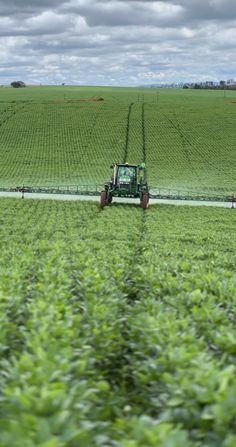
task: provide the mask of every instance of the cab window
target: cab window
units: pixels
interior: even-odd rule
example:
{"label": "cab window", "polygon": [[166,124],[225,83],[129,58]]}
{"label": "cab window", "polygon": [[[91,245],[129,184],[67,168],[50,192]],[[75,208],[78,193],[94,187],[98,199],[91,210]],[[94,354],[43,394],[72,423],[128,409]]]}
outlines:
{"label": "cab window", "polygon": [[133,167],[125,166],[121,166],[120,168],[119,166],[118,178],[124,177],[128,177],[132,179],[135,177],[135,169]]}

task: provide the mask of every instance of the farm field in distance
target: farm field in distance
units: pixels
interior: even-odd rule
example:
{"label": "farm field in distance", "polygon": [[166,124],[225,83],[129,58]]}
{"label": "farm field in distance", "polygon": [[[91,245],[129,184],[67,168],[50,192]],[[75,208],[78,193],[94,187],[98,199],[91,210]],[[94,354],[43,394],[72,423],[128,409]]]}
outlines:
{"label": "farm field in distance", "polygon": [[236,354],[235,331],[235,288],[236,249],[235,232],[236,216],[232,210],[165,206],[152,207],[146,212],[138,207],[117,204],[102,211],[93,203],[0,199],[1,234],[0,283],[0,334],[1,394],[0,417],[1,447],[39,446],[44,447],[110,446],[125,447],[163,446],[186,447],[234,447],[236,439],[234,423],[236,410],[234,400],[236,385],[235,366]]}
{"label": "farm field in distance", "polygon": [[[235,329],[236,307],[236,210],[218,208],[158,205],[143,211],[140,206],[115,203],[101,211],[97,203],[48,200],[25,200],[0,198],[0,447],[235,447],[236,338]],[[162,188],[181,188],[225,195],[236,194],[235,144],[236,134],[236,92],[180,90],[73,87],[0,88],[0,187],[33,186],[101,185],[110,178],[110,163],[123,161],[126,153],[129,163],[140,163],[145,155],[150,186]]]}
{"label": "farm field in distance", "polygon": [[226,91],[225,98],[223,91],[209,91],[91,87],[60,87],[35,87],[23,89],[0,89],[0,145],[1,151],[0,186],[14,187],[21,184],[42,186],[69,185],[102,185],[109,177],[109,165],[114,161],[121,162],[128,145],[127,158],[130,163],[139,163],[143,157],[143,144],[145,144],[149,184],[154,187],[177,188],[190,188],[225,194],[234,194],[236,181],[235,168],[236,114],[236,92]]}

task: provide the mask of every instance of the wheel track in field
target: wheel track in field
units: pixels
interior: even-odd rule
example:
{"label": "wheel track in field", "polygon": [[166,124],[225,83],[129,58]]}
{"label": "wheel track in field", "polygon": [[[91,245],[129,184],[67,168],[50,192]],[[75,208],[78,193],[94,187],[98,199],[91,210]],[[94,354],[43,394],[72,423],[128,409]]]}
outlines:
{"label": "wheel track in field", "polygon": [[[137,235],[130,248],[125,270],[123,274],[123,285],[119,287],[124,298],[121,303],[118,323],[119,327],[118,333],[122,336],[116,340],[114,349],[116,353],[115,358],[104,358],[104,365],[102,361],[100,365],[102,371],[104,368],[104,379],[108,381],[113,392],[117,393],[117,390],[126,397],[127,404],[131,402],[131,397],[137,388],[134,379],[132,360],[136,353],[133,347],[134,345],[132,331],[132,323],[129,319],[129,314],[132,318],[132,312],[135,306],[142,298],[138,280],[140,276],[140,267],[142,263],[143,252],[145,251],[145,237],[147,225],[147,210],[140,209],[140,215],[134,224],[138,230]],[[123,162],[125,163],[127,159],[129,148],[130,126],[130,121],[132,110],[134,103],[129,104],[127,119],[125,147]],[[146,141],[145,118],[145,106],[142,102],[140,109],[141,114],[142,130],[141,136],[142,140],[143,156],[143,161],[146,161]],[[103,213],[109,213],[109,207],[101,211],[100,217],[104,215]],[[126,242],[129,244],[129,240]]]}
{"label": "wheel track in field", "polygon": [[[147,214],[147,210],[143,209],[140,211],[142,212],[140,228],[138,241],[137,246],[133,255],[131,259],[130,270],[130,272],[127,279],[127,283],[130,284],[130,280],[132,283],[133,272],[134,272],[137,265],[137,263],[141,262],[141,258],[142,250],[143,250],[142,245],[145,233]],[[142,102],[141,109],[142,134],[143,161],[146,163],[147,150],[146,145],[146,140],[145,117],[145,104],[146,103]],[[135,294],[132,292],[128,300],[129,302],[133,302]],[[130,109],[129,117],[130,119],[130,115],[131,111]]]}
{"label": "wheel track in field", "polygon": [[[127,119],[126,128],[125,146],[124,150],[123,163],[127,163],[126,162],[128,158],[129,149],[130,133],[130,129],[131,125],[130,125],[132,110],[134,105],[139,103],[140,99],[138,95],[138,100],[137,102],[133,102],[129,104]],[[146,143],[145,122],[145,104],[142,100],[141,107],[141,113],[142,141],[143,155],[143,159],[142,161],[146,162]]]}
{"label": "wheel track in field", "polygon": [[175,114],[174,113],[176,122],[174,121],[165,114],[164,115],[164,116],[167,120],[178,133],[180,137],[183,150],[187,160],[189,166],[194,176],[197,178],[198,182],[202,183],[201,182],[201,178],[199,174],[198,170],[196,170],[192,163],[188,148],[189,142],[186,138],[186,137],[181,128],[177,118]]}
{"label": "wheel track in field", "polygon": [[[134,224],[139,226],[139,230],[137,236],[130,249],[130,253],[126,262],[127,267],[123,276],[123,284],[120,288],[123,298],[120,307],[118,325],[118,332],[121,336],[116,340],[114,349],[117,355],[108,360],[106,357],[104,360],[104,367],[105,375],[104,379],[108,381],[113,392],[118,392],[125,397],[126,404],[130,404],[132,399],[131,396],[138,393],[134,378],[133,363],[132,358],[136,356],[135,345],[132,334],[132,324],[130,320],[135,307],[142,299],[141,292],[138,281],[140,266],[142,262],[142,256],[145,249],[145,237],[147,221],[147,214],[145,210],[140,210],[141,214],[141,218]],[[100,368],[104,369],[102,363]]]}
{"label": "wheel track in field", "polygon": [[[118,354],[114,363],[114,358],[111,365],[111,386],[118,387],[123,392],[128,396],[128,400],[127,404],[131,403],[132,397],[138,395],[138,390],[134,378],[133,363],[132,359],[136,356],[132,333],[132,327],[128,317],[132,312],[134,307],[142,298],[142,292],[140,289],[140,284],[138,280],[140,276],[140,267],[143,261],[143,254],[145,250],[145,238],[147,226],[147,210],[141,209],[141,219],[136,223],[139,227],[139,231],[137,236],[137,240],[127,262],[127,269],[123,279],[123,286],[121,290],[124,295],[124,302],[121,311],[120,326],[119,331],[122,336],[122,343],[117,348]],[[145,118],[145,106],[142,102],[141,112],[142,132],[143,162],[146,162],[146,141]],[[132,106],[129,107],[128,121],[129,123]],[[127,139],[127,149],[128,147],[128,137]]]}
{"label": "wheel track in field", "polygon": [[142,161],[146,163],[146,145],[146,138],[145,121],[145,104],[143,101],[142,106],[141,118],[142,122],[142,141],[143,155],[143,159]]}
{"label": "wheel track in field", "polygon": [[[191,161],[191,157],[187,148],[187,146],[189,146],[194,149],[195,153],[200,157],[202,158],[202,152],[195,146],[194,146],[189,138],[181,127],[176,115],[175,111],[174,114],[176,122],[172,121],[168,116],[164,114],[165,117],[172,125],[178,132],[180,136],[182,142],[182,146],[185,152],[188,162],[194,171],[195,175],[201,183],[201,178],[198,173],[198,172],[193,166]],[[212,169],[221,173],[221,169],[216,166],[215,164],[210,161],[206,159],[204,159],[204,163],[205,163],[212,168]]]}
{"label": "wheel track in field", "polygon": [[127,119],[126,126],[126,130],[125,143],[123,159],[123,163],[127,163],[126,162],[128,158],[128,150],[130,134],[130,122],[131,114],[134,103],[133,102],[129,104]]}

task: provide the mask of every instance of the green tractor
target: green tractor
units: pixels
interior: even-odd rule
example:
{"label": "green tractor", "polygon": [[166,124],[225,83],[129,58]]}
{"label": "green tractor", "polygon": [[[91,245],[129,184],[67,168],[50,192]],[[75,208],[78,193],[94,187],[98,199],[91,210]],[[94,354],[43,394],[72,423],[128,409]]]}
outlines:
{"label": "green tractor", "polygon": [[147,209],[149,201],[149,190],[146,178],[146,168],[145,163],[141,163],[141,165],[133,165],[126,163],[122,164],[118,164],[114,163],[111,167],[113,170],[111,181],[105,184],[104,190],[101,192],[100,199],[100,208],[104,209],[103,208],[107,205],[111,204],[113,197],[119,197],[140,198],[140,204],[143,209]]}

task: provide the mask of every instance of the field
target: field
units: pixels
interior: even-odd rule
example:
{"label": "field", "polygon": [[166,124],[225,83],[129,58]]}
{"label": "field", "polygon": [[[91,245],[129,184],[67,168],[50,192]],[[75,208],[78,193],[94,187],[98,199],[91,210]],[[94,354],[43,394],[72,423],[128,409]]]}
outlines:
{"label": "field", "polygon": [[1,222],[0,301],[1,341],[1,396],[0,417],[1,447],[60,447],[115,446],[119,447],[194,446],[234,447],[236,440],[235,432],[236,346],[235,330],[236,250],[235,234],[236,215],[230,210],[165,206],[153,207],[146,213],[135,206],[115,205],[101,212],[96,204],[2,199],[0,203]]}
{"label": "field", "polygon": [[127,158],[130,163],[142,162],[144,146],[148,170],[149,182],[152,187],[185,188],[225,194],[236,194],[235,187],[236,92],[226,92],[226,98],[223,91],[202,91],[106,88],[83,88],[62,86],[19,89],[0,89],[0,145],[1,149],[0,186],[14,187],[18,185],[99,185],[104,183],[110,176],[109,167],[112,162],[120,162]]}
{"label": "field", "polygon": [[[113,204],[101,211],[96,203],[13,199],[0,198],[0,447],[235,447],[236,338],[235,329],[236,307],[236,267],[235,210],[203,207],[152,206],[146,211],[135,205]],[[22,90],[0,88],[0,186],[33,185],[100,185],[110,177],[110,162],[127,160],[132,164],[146,159],[149,183],[154,187],[183,188],[228,194],[236,193],[234,140],[236,136],[235,115],[236,92],[197,91],[105,88],[37,87]]]}

